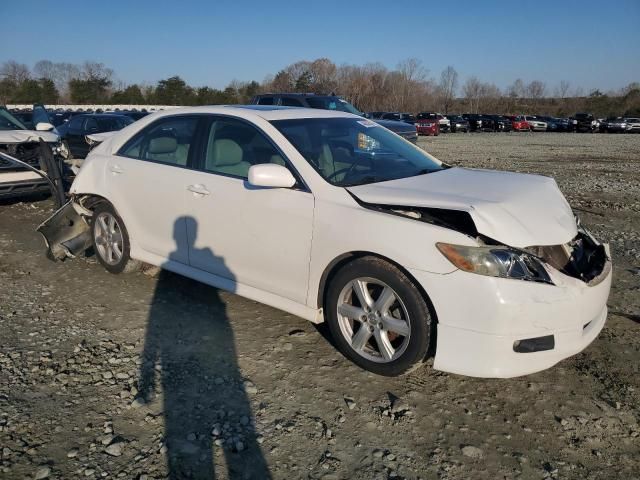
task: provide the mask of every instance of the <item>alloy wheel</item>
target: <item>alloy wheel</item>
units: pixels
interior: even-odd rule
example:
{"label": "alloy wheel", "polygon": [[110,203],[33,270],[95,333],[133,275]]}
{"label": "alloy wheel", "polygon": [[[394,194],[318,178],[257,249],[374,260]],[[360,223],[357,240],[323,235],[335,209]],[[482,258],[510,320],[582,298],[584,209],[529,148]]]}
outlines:
{"label": "alloy wheel", "polygon": [[385,363],[391,362],[401,356],[406,349],[410,339],[411,325],[408,312],[400,297],[392,288],[380,281],[372,278],[356,278],[347,284],[342,290],[338,298],[337,310],[339,327],[342,334],[353,350],[361,356],[374,362]]}
{"label": "alloy wheel", "polygon": [[117,265],[121,260],[123,256],[123,237],[121,228],[115,216],[108,212],[102,212],[95,218],[94,225],[94,235],[97,252],[104,261],[110,265]]}

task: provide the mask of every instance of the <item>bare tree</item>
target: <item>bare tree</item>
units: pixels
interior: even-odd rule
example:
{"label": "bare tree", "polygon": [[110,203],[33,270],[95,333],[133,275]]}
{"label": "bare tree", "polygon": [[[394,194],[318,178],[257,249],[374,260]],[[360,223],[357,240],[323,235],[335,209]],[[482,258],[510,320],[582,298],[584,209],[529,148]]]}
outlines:
{"label": "bare tree", "polygon": [[570,88],[570,84],[568,81],[562,80],[556,90],[556,97],[563,99],[567,97]]}
{"label": "bare tree", "polygon": [[10,60],[3,63],[2,67],[0,67],[0,76],[16,85],[20,85],[31,76],[29,68],[27,65],[19,63],[13,60]]}
{"label": "bare tree", "polygon": [[527,85],[527,94],[536,104],[545,96],[546,90],[546,86],[544,82],[538,80],[534,80]]}
{"label": "bare tree", "polygon": [[456,95],[458,84],[458,74],[453,66],[447,66],[442,72],[439,86],[442,97],[442,104],[445,114],[448,114]]}
{"label": "bare tree", "polygon": [[474,76],[467,78],[462,88],[463,94],[467,101],[469,106],[470,113],[478,113],[479,109],[479,102],[482,90],[482,85],[478,78]]}

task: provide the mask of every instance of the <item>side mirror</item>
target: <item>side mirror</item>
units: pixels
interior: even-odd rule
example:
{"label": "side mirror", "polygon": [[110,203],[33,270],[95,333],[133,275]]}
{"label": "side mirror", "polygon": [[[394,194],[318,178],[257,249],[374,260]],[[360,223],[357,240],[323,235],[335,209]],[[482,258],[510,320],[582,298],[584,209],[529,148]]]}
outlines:
{"label": "side mirror", "polygon": [[50,123],[46,122],[40,122],[36,124],[36,131],[48,131],[53,130],[54,126]]}
{"label": "side mirror", "polygon": [[249,184],[260,187],[284,188],[288,188],[292,187],[296,184],[296,180],[290,171],[286,167],[275,164],[257,164],[259,165],[254,165],[249,168],[248,177]]}

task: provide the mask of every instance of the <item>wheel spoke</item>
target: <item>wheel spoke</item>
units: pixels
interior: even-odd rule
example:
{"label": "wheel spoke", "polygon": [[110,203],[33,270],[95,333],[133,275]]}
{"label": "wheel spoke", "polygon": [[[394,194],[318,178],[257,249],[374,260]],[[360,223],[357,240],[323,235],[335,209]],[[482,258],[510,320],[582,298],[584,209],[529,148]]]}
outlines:
{"label": "wheel spoke", "polygon": [[113,263],[113,251],[112,246],[110,243],[106,243],[105,248],[106,246],[106,254],[107,258],[106,260],[111,263],[112,261]]}
{"label": "wheel spoke", "polygon": [[338,309],[338,312],[342,315],[348,318],[357,320],[362,322],[361,317],[365,314],[364,310],[358,307],[346,303],[342,303]]}
{"label": "wheel spoke", "polygon": [[409,326],[405,320],[395,318],[390,315],[384,315],[381,319],[385,330],[396,333],[400,335],[405,337],[409,335]]}
{"label": "wheel spoke", "polygon": [[116,261],[119,261],[122,256],[122,252],[120,247],[119,244],[118,244],[114,242],[112,245],[112,250],[114,254]]}
{"label": "wheel spoke", "polygon": [[100,216],[98,219],[98,224],[102,235],[108,233],[108,227],[104,216]]}
{"label": "wheel spoke", "polygon": [[353,336],[351,340],[351,345],[353,349],[357,351],[361,351],[364,347],[371,336],[371,332],[363,325]]}
{"label": "wheel spoke", "polygon": [[108,218],[108,224],[109,230],[107,230],[111,233],[114,233],[115,231],[115,226],[116,224],[115,219],[114,217],[110,215]]}
{"label": "wheel spoke", "polygon": [[395,352],[395,350],[390,341],[386,332],[382,330],[376,329],[374,335],[379,350],[384,359],[388,361],[392,359]]}
{"label": "wheel spoke", "polygon": [[120,244],[122,243],[122,234],[118,229],[116,232],[112,234],[112,240],[117,243]]}
{"label": "wheel spoke", "polygon": [[358,298],[362,307],[367,307],[371,308],[373,304],[373,301],[369,293],[367,286],[367,282],[361,279],[357,279],[352,282],[352,286],[353,290]]}
{"label": "wheel spoke", "polygon": [[393,290],[389,287],[385,286],[375,303],[373,309],[385,315],[396,300],[396,296]]}

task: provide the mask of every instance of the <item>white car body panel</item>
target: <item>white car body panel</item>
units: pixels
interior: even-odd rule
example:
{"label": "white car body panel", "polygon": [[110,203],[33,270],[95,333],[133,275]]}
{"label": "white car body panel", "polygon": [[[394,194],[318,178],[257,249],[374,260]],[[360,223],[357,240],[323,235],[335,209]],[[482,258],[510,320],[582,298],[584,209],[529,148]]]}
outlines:
{"label": "white car body panel", "polygon": [[[453,209],[469,212],[475,222],[478,232],[510,246],[521,248],[530,246],[564,244],[576,236],[577,232],[575,220],[571,208],[560,192],[554,180],[544,176],[459,168],[451,168],[440,172],[397,180],[348,188],[359,198],[368,203]],[[544,209],[540,209],[540,202],[544,198]]]}
{"label": "white car body panel", "polygon": [[[438,318],[435,368],[460,374],[489,377],[505,377],[521,375],[544,369],[586,347],[603,327],[611,278],[610,270],[595,287],[548,268],[555,285],[483,276],[460,271],[436,249],[436,242],[476,246],[477,240],[463,233],[424,222],[367,208],[356,201],[383,205],[453,209],[468,212],[480,233],[515,248],[565,244],[578,233],[571,209],[552,179],[540,176],[455,168],[409,178],[344,189],[327,183],[269,121],[292,118],[358,117],[340,112],[296,108],[267,110],[226,107],[195,107],[152,114],[105,138],[87,157],[70,190],[75,195],[91,194],[107,198],[121,215],[131,237],[131,256],[316,322],[322,322],[321,286],[333,262],[359,251],[387,258],[405,270],[429,296]],[[279,147],[309,189],[257,188],[240,179],[117,156],[116,152],[131,136],[164,115],[203,113],[233,116],[255,124]],[[514,340],[550,333],[557,336],[558,349],[525,355],[513,352]],[[176,242],[191,246],[192,258],[175,256]]]}
{"label": "white car body panel", "polygon": [[7,144],[31,142],[38,142],[40,138],[47,143],[53,143],[59,141],[59,137],[54,133],[47,131],[21,130],[4,130],[0,132],[0,144]]}

